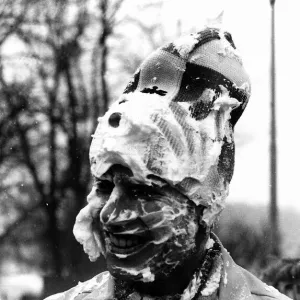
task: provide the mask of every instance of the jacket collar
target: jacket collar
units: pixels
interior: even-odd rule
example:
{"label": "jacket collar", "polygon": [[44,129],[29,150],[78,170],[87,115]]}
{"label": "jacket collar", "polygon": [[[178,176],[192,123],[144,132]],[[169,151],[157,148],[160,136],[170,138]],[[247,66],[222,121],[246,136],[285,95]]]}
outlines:
{"label": "jacket collar", "polygon": [[214,240],[221,245],[222,258],[223,262],[223,266],[221,276],[221,280],[219,288],[219,299],[221,300],[225,299],[238,300],[242,299],[247,300],[253,299],[252,295],[245,278],[240,267],[237,266],[231,257],[228,252],[223,246],[221,242],[217,236],[212,233],[211,235]]}
{"label": "jacket collar", "polygon": [[242,269],[238,267],[230,256],[226,249],[222,245],[223,268],[222,270],[221,281],[219,289],[219,299],[221,300],[225,299],[238,300],[242,299],[247,300],[253,299],[251,292],[249,288],[246,280],[242,272]]}

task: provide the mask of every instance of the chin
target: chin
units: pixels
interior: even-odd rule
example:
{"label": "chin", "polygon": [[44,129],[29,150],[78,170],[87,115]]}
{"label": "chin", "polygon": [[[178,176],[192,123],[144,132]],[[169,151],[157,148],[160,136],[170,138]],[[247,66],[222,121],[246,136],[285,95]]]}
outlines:
{"label": "chin", "polygon": [[110,240],[106,239],[107,250],[106,255],[106,260],[108,271],[116,278],[127,281],[153,282],[154,280],[166,278],[173,272],[175,268],[184,263],[186,259],[196,252],[196,248],[195,244],[184,247],[178,243],[178,238],[173,237],[161,244],[155,244],[154,242],[150,242],[131,247],[116,247]]}

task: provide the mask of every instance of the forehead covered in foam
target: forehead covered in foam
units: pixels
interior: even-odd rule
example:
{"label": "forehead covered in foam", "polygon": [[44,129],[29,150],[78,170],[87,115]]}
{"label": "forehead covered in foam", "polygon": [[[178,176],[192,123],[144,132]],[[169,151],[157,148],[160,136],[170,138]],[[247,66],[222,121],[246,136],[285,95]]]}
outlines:
{"label": "forehead covered in foam", "polygon": [[[129,167],[138,181],[146,181],[147,175],[154,174],[174,183],[178,183],[186,177],[193,177],[200,180],[207,173],[205,160],[213,159],[213,153],[214,143],[209,142],[217,138],[209,119],[199,124],[186,116],[189,114],[183,103],[173,103],[159,96],[140,93],[134,93],[126,96],[115,103],[103,117],[99,119],[99,124],[94,135],[90,150],[90,157],[92,165],[92,171],[95,176],[100,177],[114,164],[121,164]],[[111,121],[115,115],[119,115],[118,126],[113,125]],[[205,152],[201,151],[205,143],[210,148]],[[203,139],[201,143],[199,137],[202,133]],[[200,150],[202,155],[199,160]]]}

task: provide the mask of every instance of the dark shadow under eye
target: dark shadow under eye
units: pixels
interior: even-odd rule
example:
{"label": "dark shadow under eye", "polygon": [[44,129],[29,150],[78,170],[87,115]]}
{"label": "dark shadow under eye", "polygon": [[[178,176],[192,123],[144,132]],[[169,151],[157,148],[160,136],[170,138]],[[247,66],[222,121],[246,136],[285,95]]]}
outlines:
{"label": "dark shadow under eye", "polygon": [[114,187],[114,183],[108,180],[103,180],[95,179],[96,191],[96,193],[103,194],[110,194],[112,191]]}

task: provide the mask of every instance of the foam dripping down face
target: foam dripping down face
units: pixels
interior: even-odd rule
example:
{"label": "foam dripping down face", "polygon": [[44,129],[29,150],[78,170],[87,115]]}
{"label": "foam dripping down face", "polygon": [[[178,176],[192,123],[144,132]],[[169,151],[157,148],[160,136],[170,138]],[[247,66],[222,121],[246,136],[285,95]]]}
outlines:
{"label": "foam dripping down face", "polygon": [[[102,251],[106,258],[107,265],[111,274],[117,277],[147,282],[152,281],[157,277],[166,276],[182,261],[182,262],[196,250],[195,237],[198,230],[198,223],[195,205],[175,189],[157,178],[150,179],[153,184],[149,186],[137,183],[130,169],[115,164],[103,177],[96,182],[98,187],[91,192],[90,199],[106,198],[105,204],[99,211],[99,223],[94,224],[94,230],[99,233],[99,239],[102,243]],[[110,190],[106,189],[110,185]]]}
{"label": "foam dripping down face", "polygon": [[[75,238],[83,245],[91,260],[96,260],[101,253],[105,255],[109,270],[113,275],[146,282],[152,281],[158,276],[169,273],[196,250],[195,238],[200,229],[210,228],[216,217],[224,207],[224,201],[228,193],[228,169],[232,169],[233,147],[233,133],[229,122],[231,110],[239,105],[237,100],[229,97],[225,88],[222,94],[212,105],[211,111],[201,121],[191,118],[187,103],[175,103],[159,96],[135,92],[121,97],[99,121],[90,150],[91,169],[96,182],[88,198],[88,205],[78,214],[74,229]],[[206,92],[208,101],[213,98],[213,91]],[[200,216],[196,211],[198,206],[204,208]]]}

